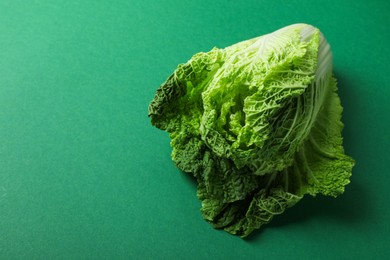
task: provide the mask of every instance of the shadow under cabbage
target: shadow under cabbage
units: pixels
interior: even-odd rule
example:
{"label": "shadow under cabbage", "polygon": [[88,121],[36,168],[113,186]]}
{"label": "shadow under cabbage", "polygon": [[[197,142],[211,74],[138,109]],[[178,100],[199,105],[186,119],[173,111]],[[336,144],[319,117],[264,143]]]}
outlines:
{"label": "shadow under cabbage", "polygon": [[255,231],[246,238],[245,241],[254,241],[260,238],[263,231],[267,229],[280,228],[291,225],[297,225],[314,219],[326,221],[330,225],[334,224],[341,225],[353,229],[360,225],[363,222],[372,221],[372,207],[370,203],[370,197],[363,188],[363,185],[359,184],[356,180],[353,180],[346,188],[345,193],[336,198],[328,197],[320,195],[313,197],[309,195],[304,196],[304,198],[294,206],[288,209],[282,214],[274,217],[271,222],[261,227],[261,229]]}

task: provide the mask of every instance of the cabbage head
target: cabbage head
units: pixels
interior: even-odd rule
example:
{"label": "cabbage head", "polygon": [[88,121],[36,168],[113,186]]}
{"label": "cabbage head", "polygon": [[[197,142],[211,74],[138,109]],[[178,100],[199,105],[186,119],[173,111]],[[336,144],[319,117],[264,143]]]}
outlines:
{"label": "cabbage head", "polygon": [[235,44],[224,49],[214,48],[208,52],[197,53],[188,62],[179,65],[157,91],[148,109],[152,124],[170,134],[173,160],[182,171],[192,174],[198,182],[198,198],[202,201],[201,212],[204,218],[216,228],[223,229],[230,233],[245,237],[302,199],[305,194],[314,196],[320,194],[336,197],[342,193],[350,178],[354,161],[344,153],[341,133],[343,126],[341,119],[342,108],[337,91],[336,81],[332,74],[332,56],[329,44],[317,28],[306,24],[294,24],[269,34]]}

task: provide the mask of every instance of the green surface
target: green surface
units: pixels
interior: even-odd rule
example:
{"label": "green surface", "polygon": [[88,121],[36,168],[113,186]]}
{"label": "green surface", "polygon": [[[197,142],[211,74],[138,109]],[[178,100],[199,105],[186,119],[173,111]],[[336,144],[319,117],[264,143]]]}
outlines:
{"label": "green surface", "polygon": [[[386,1],[176,1],[75,1],[14,1],[2,0],[0,7],[0,259],[115,259],[119,258],[146,259],[230,259],[294,258],[309,259],[383,259],[390,254],[389,137],[390,127],[389,18],[390,4]],[[201,218],[195,184],[192,179],[178,170],[171,161],[169,139],[166,133],[151,127],[147,114],[147,107],[157,88],[179,63],[187,61],[194,53],[228,45],[263,34],[296,22],[310,23],[320,28],[332,46],[335,72],[344,109],[344,137],[346,152],[357,160],[352,179],[344,195],[336,199],[321,197],[305,199],[246,240],[215,230]]]}

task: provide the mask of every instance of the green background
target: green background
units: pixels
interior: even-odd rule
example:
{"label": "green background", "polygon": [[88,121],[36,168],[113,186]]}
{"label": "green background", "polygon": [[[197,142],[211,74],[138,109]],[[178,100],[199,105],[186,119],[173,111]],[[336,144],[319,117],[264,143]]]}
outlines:
{"label": "green background", "polygon": [[[336,259],[382,259],[390,254],[390,198],[389,154],[390,112],[389,19],[390,3],[384,0],[360,1],[188,1],[182,0],[100,1],[1,0],[0,8],[0,259],[115,259],[119,258],[146,259],[261,259],[265,258]],[[246,240],[215,230],[203,220],[199,211],[200,203],[196,197],[196,185],[191,178],[180,172],[171,161],[168,135],[150,125],[147,115],[147,106],[159,86],[179,63],[185,62],[195,53],[221,47],[273,31],[284,26],[298,22],[310,23],[320,28],[332,46],[334,57],[334,68],[344,109],[344,136],[346,152],[357,160],[350,184],[343,195],[337,199],[323,197],[307,198]]]}

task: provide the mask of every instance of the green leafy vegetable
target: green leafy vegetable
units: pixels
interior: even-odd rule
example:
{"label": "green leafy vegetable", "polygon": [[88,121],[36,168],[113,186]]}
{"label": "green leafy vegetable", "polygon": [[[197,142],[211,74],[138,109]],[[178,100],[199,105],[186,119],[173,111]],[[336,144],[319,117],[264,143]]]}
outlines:
{"label": "green leafy vegetable", "polygon": [[222,228],[231,233],[245,237],[271,220],[273,216],[283,213],[285,209],[294,205],[306,194],[315,195],[319,193],[335,197],[342,193],[349,182],[354,161],[344,153],[341,132],[343,125],[341,121],[342,108],[337,93],[336,81],[332,76],[332,57],[329,45],[318,29],[306,24],[296,24],[281,29],[273,33],[235,44],[224,49],[215,48],[208,52],[195,54],[187,63],[181,64],[158,90],[149,107],[149,116],[153,125],[170,133],[173,160],[181,170],[192,174],[198,182],[198,196],[202,203],[201,211],[204,218],[216,228]]}

